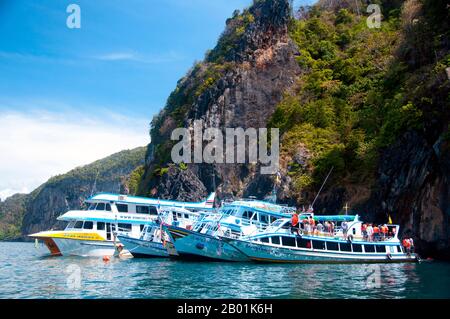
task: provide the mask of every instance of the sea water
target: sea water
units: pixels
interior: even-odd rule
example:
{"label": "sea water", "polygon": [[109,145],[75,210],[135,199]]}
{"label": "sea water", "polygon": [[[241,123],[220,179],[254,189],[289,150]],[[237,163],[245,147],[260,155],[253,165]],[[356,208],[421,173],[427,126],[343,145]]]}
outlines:
{"label": "sea water", "polygon": [[192,298],[321,298],[450,298],[450,263],[431,261],[416,263],[386,264],[278,264],[184,261],[176,261],[168,259],[124,259],[114,258],[106,262],[99,258],[67,257],[43,257],[35,248],[33,243],[22,243],[0,242],[0,298]]}

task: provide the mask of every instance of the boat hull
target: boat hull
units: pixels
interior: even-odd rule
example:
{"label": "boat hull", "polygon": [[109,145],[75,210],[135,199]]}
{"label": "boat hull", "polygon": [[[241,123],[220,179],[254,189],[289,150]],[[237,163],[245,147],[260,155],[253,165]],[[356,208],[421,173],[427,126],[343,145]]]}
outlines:
{"label": "boat hull", "polygon": [[119,236],[118,237],[120,241],[124,246],[134,257],[141,258],[164,257],[169,257],[178,255],[172,243],[167,242],[165,247],[162,242],[152,242],[144,240],[132,238],[127,236]]}
{"label": "boat hull", "polygon": [[180,257],[190,259],[201,259],[221,261],[237,261],[235,262],[249,261],[249,258],[221,239],[208,235],[199,233],[173,226],[166,226],[166,229],[170,235],[172,241]]}
{"label": "boat hull", "polygon": [[253,242],[234,239],[225,239],[227,242],[249,258],[254,261],[263,262],[294,263],[381,263],[404,262],[417,262],[417,256],[413,254],[409,256],[403,253],[395,253],[390,255],[379,253],[370,254],[368,253],[352,253],[334,252],[309,249],[302,249],[268,245]]}

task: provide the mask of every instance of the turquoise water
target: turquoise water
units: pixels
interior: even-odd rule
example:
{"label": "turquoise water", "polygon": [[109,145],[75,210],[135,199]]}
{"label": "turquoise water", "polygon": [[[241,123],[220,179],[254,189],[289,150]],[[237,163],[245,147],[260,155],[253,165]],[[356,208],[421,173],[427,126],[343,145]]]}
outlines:
{"label": "turquoise water", "polygon": [[342,265],[329,264],[313,265],[294,265],[177,261],[162,259],[114,259],[106,263],[100,258],[60,257],[40,257],[32,243],[9,243],[1,242],[0,247],[0,298],[192,298],[386,298],[450,298],[450,263],[436,262],[425,262],[418,264]]}

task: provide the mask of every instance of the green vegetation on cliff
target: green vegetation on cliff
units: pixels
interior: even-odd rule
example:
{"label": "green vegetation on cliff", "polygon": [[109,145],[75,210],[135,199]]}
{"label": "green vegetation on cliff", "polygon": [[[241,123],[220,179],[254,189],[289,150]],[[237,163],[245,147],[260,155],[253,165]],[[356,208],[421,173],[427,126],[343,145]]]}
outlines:
{"label": "green vegetation on cliff", "polygon": [[[406,1],[403,7],[394,8],[389,12],[385,12],[380,28],[368,28],[365,17],[344,8],[332,10],[326,10],[316,6],[309,11],[307,18],[292,21],[289,34],[299,47],[298,62],[305,71],[298,81],[293,93],[287,94],[278,106],[269,123],[270,127],[279,127],[283,134],[282,151],[290,155],[302,143],[312,154],[312,164],[307,168],[291,162],[289,175],[293,177],[298,192],[313,183],[321,181],[329,169],[334,166],[334,177],[338,179],[363,180],[371,177],[376,169],[377,159],[380,149],[389,145],[401,134],[408,130],[424,130],[434,117],[444,111],[445,99],[438,100],[436,92],[426,92],[431,83],[439,82],[444,93],[445,69],[449,63],[440,39],[449,35],[443,15],[434,16],[421,8],[431,6],[431,1],[417,1]],[[429,56],[434,51],[435,57]]]}

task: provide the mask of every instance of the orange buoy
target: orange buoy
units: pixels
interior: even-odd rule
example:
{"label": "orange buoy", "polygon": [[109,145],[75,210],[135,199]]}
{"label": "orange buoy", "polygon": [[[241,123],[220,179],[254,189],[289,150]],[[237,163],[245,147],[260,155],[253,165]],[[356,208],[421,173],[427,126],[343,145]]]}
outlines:
{"label": "orange buoy", "polygon": [[109,262],[110,261],[110,257],[108,256],[103,256],[103,261],[105,262]]}

